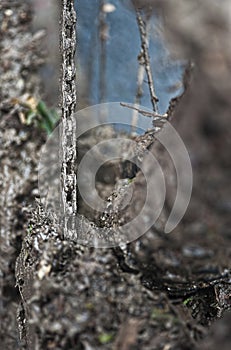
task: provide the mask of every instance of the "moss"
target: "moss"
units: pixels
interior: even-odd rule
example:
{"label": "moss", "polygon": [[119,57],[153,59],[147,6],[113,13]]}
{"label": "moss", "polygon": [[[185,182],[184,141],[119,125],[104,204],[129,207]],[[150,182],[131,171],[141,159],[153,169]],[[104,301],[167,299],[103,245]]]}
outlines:
{"label": "moss", "polygon": [[103,333],[99,335],[98,339],[101,344],[106,344],[112,341],[113,337],[113,335],[109,333]]}

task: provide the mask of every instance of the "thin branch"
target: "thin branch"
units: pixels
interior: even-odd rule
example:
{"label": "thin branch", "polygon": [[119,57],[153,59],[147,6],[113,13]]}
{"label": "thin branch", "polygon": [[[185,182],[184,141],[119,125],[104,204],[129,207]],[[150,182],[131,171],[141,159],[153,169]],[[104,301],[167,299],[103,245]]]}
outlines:
{"label": "thin branch", "polygon": [[151,112],[143,110],[137,107],[136,106],[121,102],[120,104],[122,107],[126,107],[132,109],[136,111],[144,116],[148,117],[152,117],[154,120],[158,120],[163,119],[161,120],[166,120],[168,116],[167,114],[162,114],[164,115],[155,112]]}
{"label": "thin branch", "polygon": [[[142,87],[144,82],[145,72],[145,70],[144,63],[140,61],[140,57],[141,59],[143,56],[143,52],[141,48],[141,52],[138,58],[139,63],[137,75],[137,88],[135,100],[134,104],[136,105],[140,105],[141,103],[141,98],[143,95],[143,91]],[[131,125],[132,125],[132,131],[136,132],[135,131],[136,126],[137,128],[138,112],[134,110],[134,113],[133,113]],[[149,36],[150,38],[149,31],[151,22],[150,17],[147,21],[147,44],[149,47]]]}
{"label": "thin branch", "polygon": [[147,37],[146,26],[141,14],[139,10],[137,8],[136,12],[137,16],[137,21],[139,29],[141,41],[142,55],[144,60],[144,64],[147,76],[152,106],[153,106],[153,110],[154,112],[158,112],[158,108],[157,103],[159,101],[156,95],[154,85],[150,63],[150,59],[149,52]]}
{"label": "thin branch", "polygon": [[[70,236],[72,230],[75,230],[75,220],[77,212],[77,186],[76,167],[77,161],[76,138],[76,124],[74,116],[76,108],[76,93],[75,70],[76,29],[76,13],[74,7],[74,0],[62,0],[61,27],[60,47],[62,62],[61,89],[62,122],[60,125],[60,152],[61,174],[60,178],[61,182],[61,197],[64,231],[64,236],[66,237]],[[70,229],[68,229],[68,219],[73,218]]]}
{"label": "thin branch", "polygon": [[98,29],[99,33],[100,45],[100,67],[99,77],[100,81],[99,94],[99,101],[100,103],[105,102],[106,96],[106,44],[108,37],[108,26],[106,20],[106,14],[103,10],[103,7],[105,3],[105,0],[101,0],[99,6],[99,24]]}

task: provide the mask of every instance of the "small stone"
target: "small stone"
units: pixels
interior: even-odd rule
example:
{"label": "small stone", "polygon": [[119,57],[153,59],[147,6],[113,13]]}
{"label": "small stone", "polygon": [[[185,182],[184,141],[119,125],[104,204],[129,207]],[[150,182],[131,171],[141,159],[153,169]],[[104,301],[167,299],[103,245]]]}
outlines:
{"label": "small stone", "polygon": [[116,8],[113,4],[109,3],[107,3],[103,5],[102,10],[103,12],[107,13],[111,13],[115,11],[116,9]]}
{"label": "small stone", "polygon": [[12,16],[13,12],[11,9],[6,9],[8,10],[5,10],[4,14],[9,17]]}
{"label": "small stone", "polygon": [[40,268],[38,271],[38,278],[41,280],[50,273],[52,267],[51,265],[47,265],[45,261],[43,259],[40,264],[41,267]]}
{"label": "small stone", "polygon": [[16,88],[19,90],[23,90],[23,89],[25,85],[24,80],[23,79],[19,79],[16,84]]}

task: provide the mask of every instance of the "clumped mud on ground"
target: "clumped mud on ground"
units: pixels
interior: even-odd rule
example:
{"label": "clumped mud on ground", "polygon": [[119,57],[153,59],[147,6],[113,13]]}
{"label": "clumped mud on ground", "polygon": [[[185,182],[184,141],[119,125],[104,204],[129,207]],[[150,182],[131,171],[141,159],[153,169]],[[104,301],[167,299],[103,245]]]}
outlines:
{"label": "clumped mud on ground", "polygon": [[[1,6],[1,48],[0,155],[1,159],[0,178],[1,235],[0,280],[1,321],[0,338],[3,349],[116,349],[120,350],[137,349],[151,350],[158,349],[215,349],[221,344],[227,350],[231,341],[229,333],[231,296],[230,248],[231,232],[230,227],[231,199],[230,170],[230,149],[231,132],[229,116],[231,107],[230,96],[230,55],[228,23],[225,14],[213,15],[211,6],[210,22],[201,16],[200,24],[205,34],[211,31],[215,22],[219,28],[213,43],[201,41],[196,32],[192,42],[180,34],[184,23],[171,17],[173,2],[166,2],[164,10],[169,19],[166,36],[178,38],[177,46],[195,62],[191,85],[172,114],[172,121],[189,149],[194,173],[194,186],[191,202],[183,221],[173,233],[167,236],[153,228],[138,240],[121,249],[94,249],[81,246],[74,242],[64,240],[58,227],[34,198],[38,196],[37,181],[37,168],[41,147],[45,141],[45,134],[37,128],[25,125],[19,116],[21,110],[14,101],[27,93],[41,99],[42,91],[37,71],[42,62],[40,40],[41,32],[31,34],[30,24],[32,13],[29,5],[12,1],[9,10],[9,3],[2,1]],[[183,13],[190,10],[184,1],[179,2]]]}

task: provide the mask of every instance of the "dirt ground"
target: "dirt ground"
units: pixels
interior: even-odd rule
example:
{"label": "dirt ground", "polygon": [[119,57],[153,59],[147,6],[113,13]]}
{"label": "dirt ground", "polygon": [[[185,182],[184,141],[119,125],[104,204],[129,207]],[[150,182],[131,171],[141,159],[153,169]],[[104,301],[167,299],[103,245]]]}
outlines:
{"label": "dirt ground", "polygon": [[[24,2],[2,1],[0,5],[1,41],[0,72],[0,216],[1,220],[0,293],[0,314],[1,320],[0,337],[2,349],[35,349],[132,350],[215,349],[222,344],[222,348],[229,349],[231,341],[229,326],[231,318],[231,282],[230,257],[231,225],[230,142],[231,138],[230,117],[231,102],[228,93],[231,81],[224,65],[220,71],[216,69],[217,59],[204,63],[205,57],[198,55],[196,61],[199,68],[195,70],[191,85],[173,115],[173,122],[188,147],[193,166],[194,182],[192,198],[184,219],[174,232],[167,236],[153,228],[138,240],[121,249],[95,249],[81,246],[74,242],[64,240],[59,228],[44,212],[38,199],[37,169],[41,148],[46,138],[45,133],[33,125],[25,125],[23,118],[23,107],[16,101],[27,93],[37,98],[43,97],[39,69],[45,60],[42,45],[43,31],[32,32],[31,26],[32,12],[30,6]],[[214,79],[219,82],[215,87],[212,83]]]}

